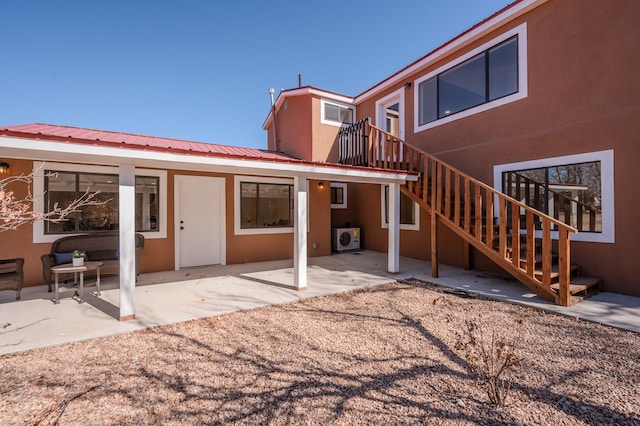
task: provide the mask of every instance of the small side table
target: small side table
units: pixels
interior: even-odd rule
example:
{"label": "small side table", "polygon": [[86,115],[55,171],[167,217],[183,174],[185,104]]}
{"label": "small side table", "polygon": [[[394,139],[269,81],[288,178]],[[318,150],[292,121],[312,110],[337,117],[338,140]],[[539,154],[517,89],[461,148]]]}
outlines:
{"label": "small side table", "polygon": [[73,266],[73,264],[64,264],[55,266],[50,269],[54,275],[55,286],[54,301],[55,304],[59,304],[59,274],[64,273],[74,273],[74,284],[76,284],[78,275],[80,275],[79,292],[78,290],[79,303],[84,303],[84,272],[91,270],[96,270],[97,278],[96,283],[97,291],[97,295],[100,296],[100,269],[103,265],[103,262],[97,261],[86,261],[83,266]]}

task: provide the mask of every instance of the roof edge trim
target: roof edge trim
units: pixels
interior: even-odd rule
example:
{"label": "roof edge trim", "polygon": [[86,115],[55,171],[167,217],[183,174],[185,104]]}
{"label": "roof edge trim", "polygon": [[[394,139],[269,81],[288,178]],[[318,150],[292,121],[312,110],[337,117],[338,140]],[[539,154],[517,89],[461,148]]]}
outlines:
{"label": "roof edge trim", "polygon": [[[328,163],[320,163],[297,160],[289,161],[270,159],[266,160],[217,155],[195,155],[183,152],[167,152],[137,149],[129,147],[101,146],[97,147],[91,143],[54,141],[45,139],[28,139],[0,136],[7,158],[26,159],[41,161],[61,161],[75,163],[92,163],[101,165],[126,163],[148,168],[158,167],[148,163],[162,163],[164,168],[170,169],[170,165],[178,166],[188,164],[193,166],[214,167],[223,167],[250,170],[251,174],[272,173],[307,176],[309,178],[316,176],[325,179],[331,176],[341,180],[368,177],[379,180],[408,181],[417,181],[417,172],[371,168]],[[94,162],[97,157],[105,161]],[[64,160],[59,156],[64,155]]]}
{"label": "roof edge trim", "polygon": [[[347,104],[355,105],[355,98],[348,96],[320,89],[310,86],[306,86],[304,87],[284,90],[279,93],[275,103],[275,109],[277,113],[286,98],[290,97],[310,94],[322,97],[323,98],[328,99]],[[263,130],[267,130],[270,125],[273,118],[273,112],[274,108],[272,107],[262,126]]]}
{"label": "roof edge trim", "polygon": [[540,6],[550,0],[516,0],[485,20],[475,25],[451,39],[424,56],[398,71],[355,97],[355,103],[358,104],[368,99],[398,83],[412,74],[456,50],[460,49],[502,25],[517,18],[529,11]]}

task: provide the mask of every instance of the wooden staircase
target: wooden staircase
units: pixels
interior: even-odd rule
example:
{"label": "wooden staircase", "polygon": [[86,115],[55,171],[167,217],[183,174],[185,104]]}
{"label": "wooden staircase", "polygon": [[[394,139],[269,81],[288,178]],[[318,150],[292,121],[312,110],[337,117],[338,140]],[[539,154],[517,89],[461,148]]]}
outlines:
{"label": "wooden staircase", "polygon": [[418,181],[408,183],[401,188],[402,192],[412,199],[431,215],[431,234],[432,276],[438,276],[437,233],[438,224],[445,225],[465,241],[465,263],[469,265],[469,245],[479,251],[544,299],[563,306],[569,306],[600,290],[601,279],[579,275],[580,267],[570,264],[570,234],[578,232],[575,228],[502,193],[419,149],[372,125],[365,119],[341,131],[339,135],[339,149],[340,163],[354,165],[413,172],[418,174]]}
{"label": "wooden staircase", "polygon": [[[601,289],[602,280],[598,277],[593,277],[582,275],[579,265],[570,263],[569,269],[570,279],[570,284],[571,304],[575,304],[583,299],[599,292]],[[560,278],[559,258],[557,253],[552,248],[551,261],[551,267],[549,277],[551,283],[550,288],[558,295],[560,291],[559,277]],[[534,260],[535,270],[534,275],[537,280],[542,281],[544,276],[542,246],[539,241],[535,243],[534,250]],[[522,241],[520,245],[520,268],[526,270],[527,257],[526,256],[526,242]],[[507,254],[511,260],[515,254],[511,244],[512,239],[508,238]],[[494,237],[494,248],[498,249],[497,237]]]}

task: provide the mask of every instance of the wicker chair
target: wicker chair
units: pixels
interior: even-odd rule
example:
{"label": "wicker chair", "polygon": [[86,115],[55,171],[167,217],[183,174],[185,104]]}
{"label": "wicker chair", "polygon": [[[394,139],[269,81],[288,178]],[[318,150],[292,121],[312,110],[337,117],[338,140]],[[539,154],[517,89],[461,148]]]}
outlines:
{"label": "wicker chair", "polygon": [[15,259],[10,259],[0,260],[0,290],[16,290],[16,300],[20,300],[20,295],[23,285],[23,274],[24,258],[17,258]]}
{"label": "wicker chair", "polygon": [[[118,275],[120,271],[117,255],[119,244],[118,232],[97,232],[90,234],[69,236],[58,239],[52,244],[50,253],[47,253],[41,256],[43,271],[43,277],[45,282],[48,286],[48,291],[51,292],[54,279],[50,268],[56,265],[55,257],[54,253],[69,253],[75,250],[81,250],[86,252],[90,261],[101,261],[104,263],[101,269],[101,275]],[[144,236],[141,234],[135,234],[135,258],[136,278],[140,272],[140,263],[139,258],[144,245]],[[73,274],[59,274],[60,280],[67,280],[73,278]],[[85,274],[85,279],[89,274]]]}

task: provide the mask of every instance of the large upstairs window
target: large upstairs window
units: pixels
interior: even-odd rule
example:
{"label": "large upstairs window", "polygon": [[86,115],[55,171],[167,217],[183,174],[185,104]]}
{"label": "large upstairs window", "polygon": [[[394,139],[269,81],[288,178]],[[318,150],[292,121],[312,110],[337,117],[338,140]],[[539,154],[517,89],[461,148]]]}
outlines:
{"label": "large upstairs window", "polygon": [[516,36],[461,63],[419,84],[419,124],[422,125],[517,92],[518,88],[517,68],[518,56],[518,45]]}
{"label": "large upstairs window", "polygon": [[415,131],[425,130],[445,122],[460,118],[519,99],[526,97],[526,25],[523,25],[484,45],[448,64],[416,80],[415,117]]}

